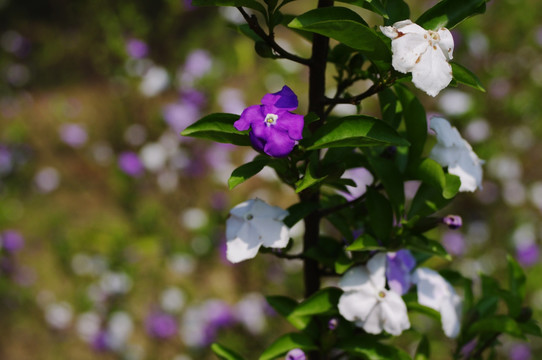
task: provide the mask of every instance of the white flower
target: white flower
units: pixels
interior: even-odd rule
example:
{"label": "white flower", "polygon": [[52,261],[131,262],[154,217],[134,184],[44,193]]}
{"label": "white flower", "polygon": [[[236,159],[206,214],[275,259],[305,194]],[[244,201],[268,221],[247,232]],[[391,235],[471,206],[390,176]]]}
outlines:
{"label": "white flower", "polygon": [[346,292],[339,298],[338,308],[341,315],[349,321],[355,321],[356,325],[363,328],[367,333],[378,334],[383,330],[393,335],[399,335],[405,330],[410,328],[406,305],[400,295],[391,290],[385,288],[386,280],[385,276],[387,259],[385,253],[378,253],[364,266],[355,267],[346,272],[338,285]]}
{"label": "white flower", "polygon": [[460,320],[462,308],[461,298],[456,293],[453,287],[438,273],[428,268],[418,268],[413,275],[414,282],[417,283],[417,291],[418,301],[420,304],[438,311],[441,315],[442,326],[445,334],[450,338],[454,338],[459,334],[460,328]]}
{"label": "white flower", "polygon": [[275,206],[271,206],[260,199],[256,198],[244,202],[236,206],[230,210],[230,216],[226,222],[227,254],[227,259],[233,263],[236,263],[256,256],[261,245],[262,246],[276,248],[283,248],[287,246],[289,239],[289,228],[281,221],[288,215],[287,211]]}
{"label": "white flower", "polygon": [[424,91],[429,95],[434,97],[452,81],[452,71],[451,66],[448,62],[453,56],[454,43],[450,31],[445,28],[440,28],[438,31],[426,30],[409,20],[404,20],[395,23],[393,26],[380,27],[383,34],[392,39],[392,64],[394,69],[402,73],[412,72],[412,80],[416,87]]}
{"label": "white flower", "polygon": [[429,157],[437,162],[444,167],[448,167],[448,173],[456,175],[460,178],[461,184],[459,191],[463,192],[467,191],[474,192],[479,186],[481,189],[482,177],[482,167],[483,161],[479,159],[468,142],[463,139],[456,128],[451,126],[449,122],[443,118],[433,116],[430,120],[430,128],[436,133],[437,139],[437,143],[431,151]]}

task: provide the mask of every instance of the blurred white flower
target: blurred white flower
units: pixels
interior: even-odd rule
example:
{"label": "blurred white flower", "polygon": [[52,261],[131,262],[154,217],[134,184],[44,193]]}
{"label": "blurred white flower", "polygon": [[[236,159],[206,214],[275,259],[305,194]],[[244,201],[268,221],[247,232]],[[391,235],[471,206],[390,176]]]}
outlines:
{"label": "blurred white flower", "polygon": [[278,248],[283,248],[287,246],[289,239],[289,229],[282,221],[289,213],[279,207],[269,205],[260,199],[256,198],[244,202],[236,206],[230,210],[230,216],[226,222],[227,254],[227,259],[233,263],[235,263],[255,257],[259,249],[262,245],[267,247]]}
{"label": "blurred white flower", "polygon": [[199,208],[189,208],[182,212],[180,217],[180,221],[185,228],[192,230],[196,230],[201,228],[205,226],[209,221],[207,213],[203,209]]}
{"label": "blurred white flower", "polygon": [[53,191],[57,189],[59,185],[60,181],[60,174],[55,168],[51,167],[47,167],[40,169],[34,178],[34,182],[40,192],[44,193],[48,193]]}
{"label": "blurred white flower", "polygon": [[235,306],[235,316],[247,329],[247,330],[253,334],[260,334],[265,330],[266,324],[265,308],[267,304],[265,299],[260,293],[249,293],[242,298]]}
{"label": "blurred white flower", "polygon": [[392,64],[394,69],[402,73],[412,72],[412,80],[416,87],[424,91],[429,95],[434,97],[452,81],[452,71],[451,66],[448,62],[453,56],[454,42],[450,31],[445,28],[440,28],[438,31],[426,30],[409,20],[404,20],[395,23],[393,26],[380,27],[383,34],[392,39]]}
{"label": "blurred white flower", "polygon": [[353,200],[363,195],[366,191],[368,186],[372,184],[374,180],[373,175],[365,168],[361,167],[359,168],[354,168],[348,169],[343,173],[342,178],[346,179],[350,179],[354,181],[355,187],[346,185],[347,190],[348,189],[349,193],[340,192],[348,201]]}
{"label": "blurred white flower", "polygon": [[459,191],[463,192],[468,191],[472,192],[481,187],[482,181],[482,167],[483,161],[479,159],[470,146],[461,136],[456,128],[451,126],[449,122],[443,118],[433,116],[430,120],[430,127],[436,133],[437,143],[431,151],[429,157],[436,161],[444,167],[448,167],[448,173],[456,175],[460,178],[461,184]]}
{"label": "blurred white flower", "polygon": [[87,342],[91,342],[96,336],[100,330],[101,318],[97,313],[93,312],[86,312],[81,314],[77,318],[76,325],[76,329],[78,334],[81,339]]}
{"label": "blurred white flower", "polygon": [[464,114],[469,111],[472,106],[473,101],[471,96],[468,94],[458,90],[447,90],[443,92],[439,98],[439,106],[445,114],[452,116],[459,116]]}
{"label": "blurred white flower", "polygon": [[439,274],[433,270],[426,268],[417,268],[413,275],[413,280],[417,285],[417,291],[418,301],[420,304],[438,311],[441,315],[442,326],[445,334],[450,338],[454,338],[459,334],[460,328],[460,322],[462,307],[461,299],[456,293],[453,287]]}
{"label": "blurred white flower", "polygon": [[163,310],[175,313],[180,311],[184,307],[185,301],[185,295],[183,291],[177,287],[172,286],[164,290],[161,295],[160,300],[160,304]]}
{"label": "blurred white flower", "polygon": [[167,152],[165,148],[162,144],[158,143],[147,143],[140,151],[140,157],[143,164],[146,169],[152,172],[156,172],[164,167],[166,163],[167,159]]}
{"label": "blurred white flower", "polygon": [[73,317],[73,311],[72,307],[69,303],[65,302],[60,302],[56,303],[51,303],[45,306],[45,318],[47,322],[52,328],[60,330],[65,329],[69,326]]}
{"label": "blurred white flower", "polygon": [[383,330],[393,335],[399,335],[405,330],[410,328],[406,305],[400,295],[393,291],[385,289],[386,281],[386,266],[387,258],[385,253],[379,253],[369,260],[366,266],[360,266],[354,267],[347,271],[340,281],[338,286],[345,291],[339,299],[338,308],[341,315],[346,319],[353,322],[367,332],[373,334],[380,334]]}
{"label": "blurred white flower", "polygon": [[149,68],[143,77],[142,81],[139,88],[142,94],[148,97],[152,97],[160,93],[166,88],[169,83],[169,76],[167,72],[164,68],[158,66],[154,66]]}
{"label": "blurred white flower", "polygon": [[126,342],[131,335],[133,331],[134,326],[132,318],[128,313],[121,311],[116,311],[111,315],[109,319],[107,331],[110,336],[108,339],[108,345],[112,348],[116,350],[123,348]]}
{"label": "blurred white flower", "polygon": [[101,276],[100,281],[100,287],[103,292],[108,295],[112,295],[123,294],[127,293],[132,287],[132,280],[127,274],[119,272],[107,272]]}

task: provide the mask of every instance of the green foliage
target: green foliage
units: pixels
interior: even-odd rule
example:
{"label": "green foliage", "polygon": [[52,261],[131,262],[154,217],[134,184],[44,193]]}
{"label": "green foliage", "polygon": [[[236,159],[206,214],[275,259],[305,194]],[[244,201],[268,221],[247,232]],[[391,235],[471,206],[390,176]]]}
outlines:
{"label": "green foliage", "polygon": [[267,11],[264,6],[255,0],[192,0],[192,4],[196,6],[228,6],[241,7],[245,7],[256,10],[265,15]]}
{"label": "green foliage", "polygon": [[270,360],[275,359],[286,354],[290,350],[297,348],[307,351],[308,350],[317,350],[318,348],[312,339],[306,335],[299,333],[289,333],[280,337],[267,348],[260,357],[259,360]]}
{"label": "green foliage", "polygon": [[230,190],[242,183],[253,176],[259,173],[271,160],[270,158],[262,157],[257,157],[256,159],[248,163],[242,165],[234,170],[231,175],[228,181],[228,185]]}
{"label": "green foliage", "polygon": [[463,66],[454,62],[451,62],[453,77],[453,79],[457,82],[478,90],[484,92],[486,91],[480,81],[475,74],[474,74],[469,70]]}
{"label": "green foliage", "polygon": [[243,358],[239,355],[230,349],[222,345],[217,343],[213,343],[211,346],[211,350],[222,360],[243,360]]}
{"label": "green foliage", "polygon": [[445,27],[449,29],[453,28],[462,21],[471,16],[484,13],[486,8],[486,4],[487,0],[443,0],[438,3],[420,16],[415,22],[427,29],[437,30],[441,27]]}
{"label": "green foliage", "polygon": [[344,350],[353,355],[360,356],[364,359],[369,360],[387,360],[391,359],[404,360],[411,360],[410,356],[405,352],[393,346],[382,344],[375,338],[365,334],[363,337],[351,337],[340,342],[337,347]]}
{"label": "green foliage", "polygon": [[204,117],[188,127],[180,133],[181,135],[188,136],[210,140],[222,143],[229,143],[241,146],[246,146],[251,145],[248,133],[241,133],[233,127],[233,123],[239,119],[239,115],[220,113],[216,113]]}

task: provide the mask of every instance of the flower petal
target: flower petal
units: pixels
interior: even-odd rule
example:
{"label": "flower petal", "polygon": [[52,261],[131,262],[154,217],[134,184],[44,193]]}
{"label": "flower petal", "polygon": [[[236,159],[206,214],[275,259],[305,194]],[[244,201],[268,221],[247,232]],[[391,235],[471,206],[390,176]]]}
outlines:
{"label": "flower petal", "polygon": [[462,308],[461,300],[459,296],[454,291],[453,295],[448,299],[442,303],[441,310],[440,312],[441,316],[442,327],[445,335],[451,338],[455,338],[459,334],[461,325],[460,323]]}
{"label": "flower petal", "polygon": [[447,283],[442,276],[435,271],[427,268],[417,268],[413,275],[413,279],[417,286],[418,302],[422,305],[426,306],[440,312],[440,308],[442,301],[450,296],[449,287],[448,289]]}
{"label": "flower petal", "polygon": [[381,313],[382,309],[378,302],[371,310],[365,321],[361,321],[355,324],[358,324],[367,332],[373,334],[378,334],[382,332],[382,317]]}
{"label": "flower petal", "polygon": [[415,65],[420,62],[422,57],[429,51],[429,41],[423,37],[428,35],[425,34],[411,33],[400,36],[392,41],[392,50],[393,54],[392,61],[392,65],[394,69],[400,72],[405,73],[412,71]]}
{"label": "flower petal", "polygon": [[404,20],[394,23],[393,27],[395,27],[400,33],[407,34],[418,34],[423,35],[427,33],[428,32],[424,28],[408,19]]}
{"label": "flower petal", "polygon": [[291,139],[296,140],[302,140],[302,133],[304,125],[304,118],[302,115],[290,113],[286,111],[280,113],[275,126],[277,129],[281,129],[282,131],[286,131]]}
{"label": "flower petal", "polygon": [[269,155],[275,157],[284,157],[288,155],[292,150],[296,143],[296,142],[289,137],[287,132],[282,131],[277,129],[277,130],[272,131],[272,135],[267,138],[267,142],[264,148],[264,152]]}
{"label": "flower petal", "polygon": [[445,56],[448,61],[453,59],[454,42],[453,37],[451,33],[448,29],[444,28],[440,28],[437,32],[440,38],[439,46],[440,46]]}
{"label": "flower petal", "polygon": [[369,274],[365,267],[361,266],[357,266],[348,270],[343,276],[339,282],[339,287],[345,291],[361,290],[368,286],[374,287],[370,281]]}
{"label": "flower petal", "polygon": [[226,221],[226,239],[233,239],[238,236],[237,235],[244,224],[245,220],[240,218],[236,216],[230,216]]}
{"label": "flower petal", "polygon": [[240,131],[248,130],[254,122],[264,122],[265,118],[265,114],[262,114],[261,107],[260,105],[253,105],[243,110],[241,114],[239,119],[234,124],[235,128]]}
{"label": "flower petal", "polygon": [[288,211],[281,208],[277,206],[273,206],[268,204],[264,201],[258,198],[255,198],[253,204],[252,213],[254,217],[259,218],[270,218],[280,220],[282,220],[289,214]]}
{"label": "flower petal", "polygon": [[426,52],[420,57],[420,61],[413,66],[412,71],[412,80],[416,87],[424,91],[429,95],[434,97],[452,81],[452,72],[451,65],[446,60],[446,58],[441,48],[435,45],[432,47],[428,47]]}
{"label": "flower petal", "polygon": [[400,295],[392,291],[388,291],[385,298],[380,302],[382,322],[384,330],[390,334],[398,336],[405,330],[410,329],[410,323],[408,318],[406,305]]}
{"label": "flower petal", "polygon": [[387,258],[385,253],[378,253],[369,260],[367,264],[367,268],[369,273],[370,280],[373,285],[377,291],[384,289],[386,280],[385,275],[387,262]]}
{"label": "flower petal", "polygon": [[256,256],[261,245],[261,241],[258,239],[258,235],[250,225],[245,223],[241,228],[238,234],[238,236],[232,239],[228,239],[226,244],[227,246],[226,257],[230,262],[235,263],[252,258]]}
{"label": "flower petal", "polygon": [[241,219],[244,219],[246,214],[250,213],[251,212],[256,200],[260,200],[258,199],[252,199],[245,201],[237,205],[230,210],[230,214],[237,217]]}
{"label": "flower petal", "polygon": [[378,301],[374,295],[368,294],[361,291],[349,291],[342,294],[338,303],[338,309],[340,314],[346,319],[350,321],[365,321],[373,308],[374,308]]}
{"label": "flower petal", "polygon": [[262,218],[256,217],[251,220],[251,225],[255,228],[259,235],[259,238],[263,245],[267,247],[279,248],[283,248],[288,244],[289,238],[289,233],[288,228],[280,221],[275,220],[272,218]]}
{"label": "flower petal", "polygon": [[298,105],[298,100],[296,95],[289,87],[285,85],[280,91],[272,94],[267,94],[262,98],[261,103],[265,105],[274,106],[277,108],[285,110],[295,110]]}
{"label": "flower petal", "polygon": [[[456,164],[448,167],[448,172],[459,177],[461,182],[461,185],[459,189],[460,192],[464,192],[466,191],[473,192],[479,187],[481,187],[482,179],[482,173],[481,162],[474,153],[462,152]],[[474,159],[472,155],[476,156]]]}

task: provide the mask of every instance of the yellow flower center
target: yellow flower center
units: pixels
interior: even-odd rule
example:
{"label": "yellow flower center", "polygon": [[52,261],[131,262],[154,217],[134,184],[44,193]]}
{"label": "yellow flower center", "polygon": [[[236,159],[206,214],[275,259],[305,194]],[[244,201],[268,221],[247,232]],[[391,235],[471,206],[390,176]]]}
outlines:
{"label": "yellow flower center", "polygon": [[278,115],[270,113],[268,114],[267,114],[264,121],[267,126],[275,125],[277,121],[278,117]]}

